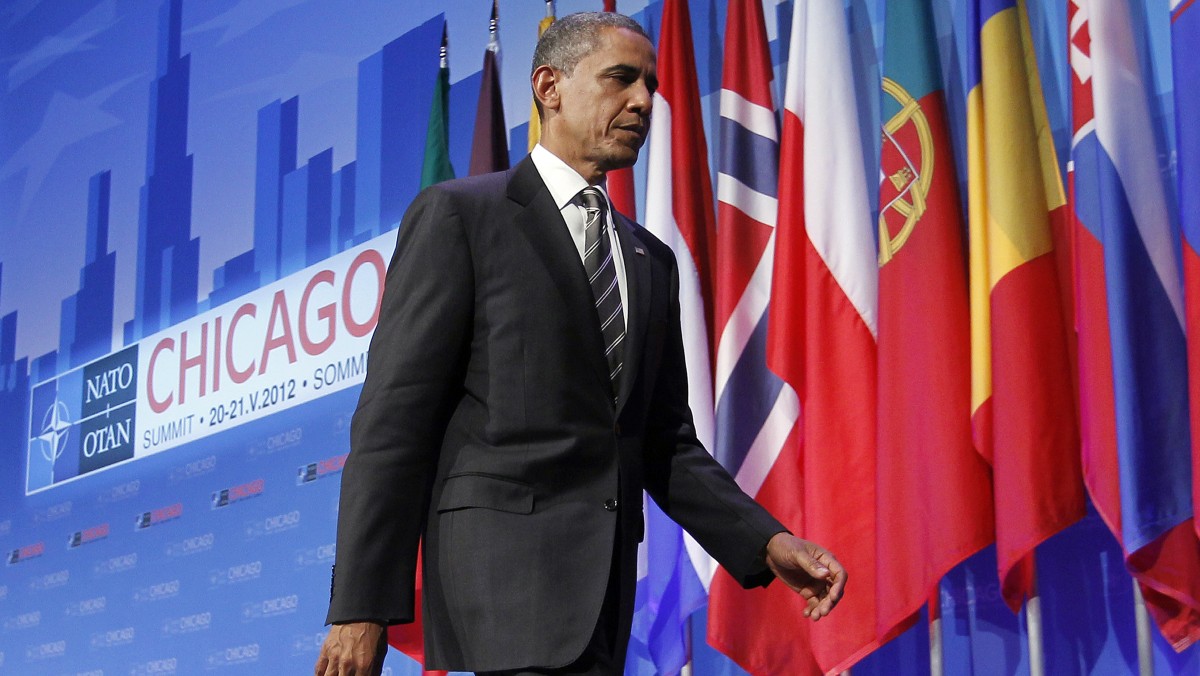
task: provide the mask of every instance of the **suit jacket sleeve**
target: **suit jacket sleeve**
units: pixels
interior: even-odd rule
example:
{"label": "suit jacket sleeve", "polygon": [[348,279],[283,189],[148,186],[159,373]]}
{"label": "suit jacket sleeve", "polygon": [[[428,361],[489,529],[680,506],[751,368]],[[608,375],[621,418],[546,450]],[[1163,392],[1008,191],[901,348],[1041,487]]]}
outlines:
{"label": "suit jacket sleeve", "polygon": [[337,533],[336,565],[327,623],[370,620],[393,624],[414,620],[414,587],[418,545],[428,509],[429,495],[446,422],[461,391],[473,309],[473,276],[470,254],[462,223],[446,192],[434,188],[423,191],[406,212],[387,274],[376,331],[371,341],[366,378],[351,426],[351,449],[343,471]]}
{"label": "suit jacket sleeve", "polygon": [[647,420],[647,490],[661,508],[678,523],[744,587],[765,586],[774,579],[762,556],[767,543],[772,536],[787,529],[740,489],[728,473],[703,447],[697,438],[688,398],[688,385],[680,322],[678,269],[672,264],[670,302],[666,341]]}

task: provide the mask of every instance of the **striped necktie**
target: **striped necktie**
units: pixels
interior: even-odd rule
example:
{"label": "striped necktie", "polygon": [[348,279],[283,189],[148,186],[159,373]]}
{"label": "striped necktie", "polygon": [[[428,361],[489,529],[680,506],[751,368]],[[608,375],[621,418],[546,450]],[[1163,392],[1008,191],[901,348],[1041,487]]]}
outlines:
{"label": "striped necktie", "polygon": [[614,394],[620,391],[620,376],[623,364],[623,344],[626,330],[611,243],[610,230],[607,215],[607,201],[597,188],[589,186],[581,191],[573,201],[585,209],[585,250],[583,260],[593,294],[598,315]]}

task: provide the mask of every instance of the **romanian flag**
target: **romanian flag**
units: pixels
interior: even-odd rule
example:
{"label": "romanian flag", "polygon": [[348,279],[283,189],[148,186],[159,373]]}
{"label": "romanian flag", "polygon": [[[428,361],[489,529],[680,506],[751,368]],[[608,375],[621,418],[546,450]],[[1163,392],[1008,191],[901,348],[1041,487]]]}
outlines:
{"label": "romanian flag", "polygon": [[1129,570],[1140,583],[1149,612],[1168,641],[1180,651],[1200,637],[1200,547],[1192,523],[1191,446],[1183,279],[1164,175],[1159,169],[1149,93],[1135,44],[1134,21],[1126,0],[1109,2],[1080,2],[1069,7],[1074,132],[1071,157],[1072,209],[1074,214],[1084,471],[1096,508],[1123,546]]}
{"label": "romanian flag", "polygon": [[[1192,435],[1192,494],[1193,508],[1200,503],[1200,188],[1200,116],[1200,89],[1196,85],[1200,80],[1200,61],[1195,56],[1196,45],[1200,45],[1200,6],[1193,0],[1173,0],[1171,19],[1175,105],[1179,211],[1183,235],[1183,262],[1186,303],[1186,322],[1188,329],[1188,354]],[[1200,522],[1193,519],[1193,524],[1200,535]]]}
{"label": "romanian flag", "polygon": [[1062,294],[1053,223],[1064,216],[1065,198],[1054,152],[1023,2],[1012,0],[972,0],[967,7],[973,35],[969,43],[968,137],[972,388],[971,403],[975,447],[993,467],[998,567],[1003,597],[1015,611],[1034,588],[1032,553],[1039,543],[1081,518],[1085,510],[1067,322],[1068,310]]}
{"label": "romanian flag", "polygon": [[972,445],[970,406],[970,322],[964,234],[931,6],[909,0],[888,0],[885,26],[879,216],[878,451],[878,545],[880,593],[878,631],[881,636],[893,635],[909,625],[947,571],[994,540],[991,470]]}

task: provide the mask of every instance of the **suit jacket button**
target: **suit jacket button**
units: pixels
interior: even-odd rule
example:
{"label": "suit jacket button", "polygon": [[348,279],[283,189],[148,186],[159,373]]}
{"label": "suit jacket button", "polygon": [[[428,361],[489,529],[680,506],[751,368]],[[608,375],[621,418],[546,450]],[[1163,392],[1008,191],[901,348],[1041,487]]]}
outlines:
{"label": "suit jacket button", "polygon": [[617,436],[621,436],[621,427],[619,423],[614,424],[614,431]]}
{"label": "suit jacket button", "polygon": [[614,498],[610,498],[605,500],[604,505],[605,510],[612,512],[616,511],[618,507],[618,500]]}

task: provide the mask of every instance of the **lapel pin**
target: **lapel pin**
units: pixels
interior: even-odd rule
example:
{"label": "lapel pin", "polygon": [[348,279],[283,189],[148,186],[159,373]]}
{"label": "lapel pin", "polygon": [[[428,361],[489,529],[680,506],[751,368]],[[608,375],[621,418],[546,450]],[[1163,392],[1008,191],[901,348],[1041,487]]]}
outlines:
{"label": "lapel pin", "polygon": [[636,254],[645,256],[645,252],[643,248],[636,246],[634,248]]}

